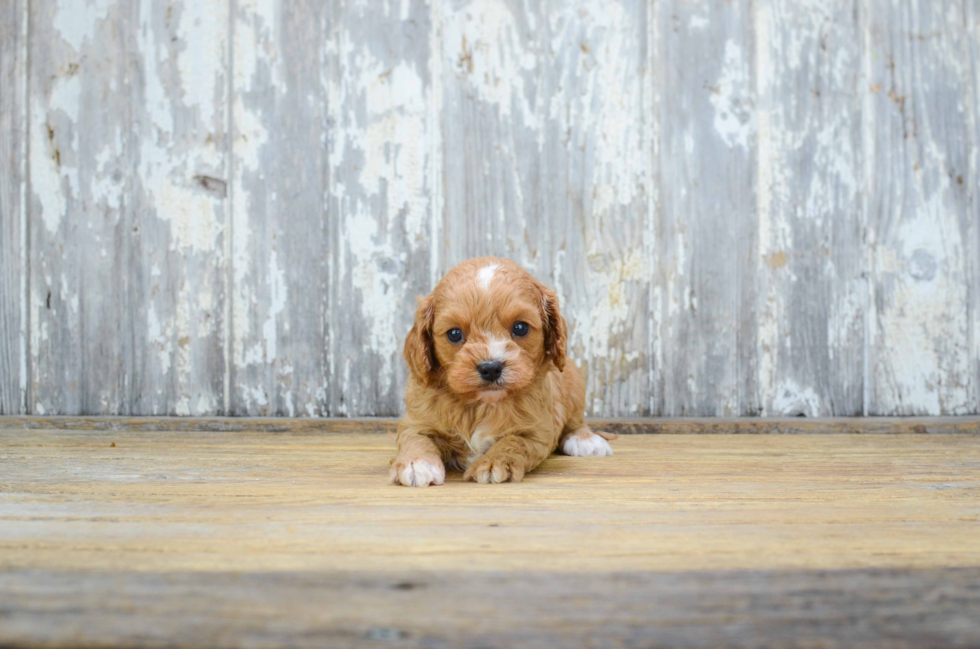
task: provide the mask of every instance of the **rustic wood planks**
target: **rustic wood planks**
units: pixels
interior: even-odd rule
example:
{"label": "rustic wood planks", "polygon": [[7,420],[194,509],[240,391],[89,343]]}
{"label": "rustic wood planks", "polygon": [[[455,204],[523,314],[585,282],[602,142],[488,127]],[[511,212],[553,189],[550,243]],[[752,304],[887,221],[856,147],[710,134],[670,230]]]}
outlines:
{"label": "rustic wood planks", "polygon": [[30,156],[31,413],[121,414],[139,413],[181,415],[223,412],[223,358],[224,230],[227,54],[225,50],[228,6],[223,0],[208,0],[175,7],[156,3],[103,2],[90,5],[42,0],[31,4]]}
{"label": "rustic wood planks", "polygon": [[[174,430],[16,430],[0,419],[4,469],[0,494],[0,645],[342,646],[373,641],[420,646],[568,646],[593,637],[595,646],[713,646],[743,642],[748,646],[975,646],[980,640],[976,524],[980,436],[910,434],[908,417],[880,426],[881,435],[671,435],[621,437],[611,458],[551,457],[523,483],[487,486],[461,482],[455,473],[444,486],[418,490],[386,485],[387,461],[395,450],[392,436],[351,433],[347,422],[329,422],[326,434],[310,434],[320,422],[301,420],[292,431],[257,432],[284,420],[268,419],[236,433],[185,429],[188,419],[176,418]],[[801,425],[840,431],[841,419],[818,422],[801,417]]]}
{"label": "rustic wood planks", "polygon": [[588,370],[589,414],[605,416],[975,415],[980,407],[980,230],[976,206],[980,19],[975,4],[863,0],[745,2],[617,0],[506,2],[300,2],[227,0],[123,2],[17,1],[4,4],[0,175],[0,413],[50,414],[309,416],[398,415],[406,373],[399,352],[415,303],[453,263],[475,255],[510,255],[559,291],[571,329],[571,354]]}
{"label": "rustic wood planks", "polygon": [[866,3],[864,51],[872,92],[866,106],[864,137],[869,189],[867,207],[871,292],[868,310],[869,414],[920,414],[935,411],[957,414],[977,412],[980,394],[975,372],[978,350],[971,331],[975,326],[977,296],[975,242],[979,225],[975,178],[977,137],[975,107],[971,96],[977,80],[971,65],[971,37],[976,38],[975,26],[967,22],[967,3],[955,7],[940,3],[910,3],[893,0],[877,0]]}
{"label": "rustic wood planks", "polygon": [[0,9],[0,134],[0,415],[26,413],[27,395],[27,282],[28,246],[25,198],[27,151],[26,91],[27,87],[27,6],[24,0],[5,2]]}

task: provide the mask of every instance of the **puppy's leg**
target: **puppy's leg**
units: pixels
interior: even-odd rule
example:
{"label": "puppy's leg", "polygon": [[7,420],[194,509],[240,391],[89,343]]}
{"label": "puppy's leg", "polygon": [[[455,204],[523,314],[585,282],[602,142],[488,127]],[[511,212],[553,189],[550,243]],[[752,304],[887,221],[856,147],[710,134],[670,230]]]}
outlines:
{"label": "puppy's leg", "polygon": [[550,454],[551,450],[548,445],[532,436],[513,434],[502,437],[483,455],[474,460],[464,474],[464,479],[484,484],[522,481],[525,473],[533,469]]}
{"label": "puppy's leg", "polygon": [[571,456],[613,456],[613,450],[607,440],[617,439],[618,435],[597,431],[593,431],[588,427],[583,425],[573,430],[566,430],[560,438],[558,447],[563,454]]}
{"label": "puppy's leg", "polygon": [[415,487],[426,487],[430,485],[443,485],[445,478],[445,467],[441,458],[440,450],[433,440],[417,429],[404,429],[399,432],[397,440],[398,448],[398,455],[391,460],[391,466],[388,479],[391,484]]}

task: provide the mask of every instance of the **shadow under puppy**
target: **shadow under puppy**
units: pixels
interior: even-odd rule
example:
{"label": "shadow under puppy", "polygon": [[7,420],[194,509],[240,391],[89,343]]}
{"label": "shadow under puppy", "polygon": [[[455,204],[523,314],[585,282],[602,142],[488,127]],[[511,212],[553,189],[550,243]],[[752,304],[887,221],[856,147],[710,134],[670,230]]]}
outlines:
{"label": "shadow under puppy", "polygon": [[512,260],[493,258],[470,259],[452,268],[427,297],[419,298],[415,322],[405,341],[404,356],[411,372],[405,396],[407,411],[399,425],[397,437],[398,454],[391,462],[390,483],[421,487],[444,484],[446,467],[464,472],[464,479],[484,483],[518,482],[557,448],[572,456],[605,456],[614,453],[607,441],[617,436],[592,432],[584,423],[585,383],[583,374],[566,356],[567,326],[559,311],[557,296]]}

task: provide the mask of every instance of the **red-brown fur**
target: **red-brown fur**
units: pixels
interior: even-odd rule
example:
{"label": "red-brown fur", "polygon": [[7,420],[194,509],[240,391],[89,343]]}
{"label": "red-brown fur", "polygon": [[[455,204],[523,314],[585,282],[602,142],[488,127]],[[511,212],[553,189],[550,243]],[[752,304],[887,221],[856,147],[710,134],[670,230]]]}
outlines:
{"label": "red-brown fur", "polygon": [[[429,296],[419,298],[415,322],[405,341],[404,356],[411,372],[405,398],[407,411],[400,423],[397,436],[398,454],[391,462],[390,482],[422,486],[442,483],[446,466],[465,471],[464,478],[482,483],[517,482],[555,450],[568,435],[589,435],[584,422],[585,381],[582,372],[566,356],[567,329],[555,294],[511,260],[482,257],[464,262],[451,269]],[[502,389],[491,391],[476,370],[476,364],[491,357],[505,358]],[[530,331],[523,339],[510,333],[517,320],[530,324]],[[461,328],[464,342],[453,345],[445,335],[451,328]],[[497,264],[489,282],[481,281],[480,270]]]}

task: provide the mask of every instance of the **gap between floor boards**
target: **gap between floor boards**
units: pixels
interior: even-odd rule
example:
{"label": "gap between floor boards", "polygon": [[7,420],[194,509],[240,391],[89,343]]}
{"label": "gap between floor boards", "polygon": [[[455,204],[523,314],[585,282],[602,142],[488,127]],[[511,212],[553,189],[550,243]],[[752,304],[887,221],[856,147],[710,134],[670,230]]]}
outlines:
{"label": "gap between floor boards", "polygon": [[[980,416],[959,417],[749,418],[628,418],[613,419],[593,418],[587,421],[593,429],[622,434],[919,434],[980,434]],[[235,418],[59,416],[46,417],[24,416],[0,417],[0,429],[15,430],[84,430],[121,432],[130,431],[275,432],[294,433],[394,433],[397,428],[397,418],[301,418]]]}

